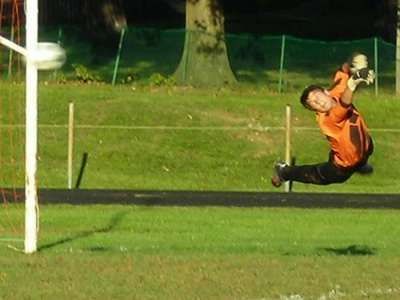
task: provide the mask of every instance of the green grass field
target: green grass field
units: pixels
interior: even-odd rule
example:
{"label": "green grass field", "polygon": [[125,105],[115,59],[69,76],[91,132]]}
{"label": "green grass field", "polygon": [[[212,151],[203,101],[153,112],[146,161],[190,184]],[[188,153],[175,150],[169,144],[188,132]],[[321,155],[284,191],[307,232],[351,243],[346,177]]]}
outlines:
{"label": "green grass field", "polygon": [[[5,299],[326,299],[398,299],[400,295],[399,233],[398,212],[393,210],[349,210],[245,208],[169,208],[130,206],[40,206],[39,253],[27,256],[18,250],[23,249],[23,206],[3,204],[0,215],[0,298]],[[76,179],[82,153],[90,154],[80,188],[114,188],[141,189],[274,191],[268,182],[273,162],[284,154],[284,133],[281,129],[260,130],[256,128],[284,126],[285,104],[292,104],[294,126],[316,128],[313,115],[299,106],[296,94],[277,95],[262,89],[235,88],[210,91],[186,89],[146,87],[134,90],[130,87],[91,86],[78,84],[55,85],[42,83],[40,87],[39,124],[39,187],[66,188],[66,179],[68,102],[74,101],[76,118],[74,174]],[[395,98],[386,94],[377,99],[367,92],[361,92],[356,101],[368,122],[375,140],[376,152],[371,159],[376,171],[372,177],[356,176],[343,185],[320,187],[295,184],[294,191],[398,193],[398,131],[385,132],[378,129],[398,129],[400,117]],[[304,130],[294,130],[293,150],[298,162],[309,163],[325,159],[328,151],[326,142],[316,129]],[[6,184],[22,185],[23,163],[15,159],[3,168],[2,180]],[[1,129],[6,141],[14,141],[13,155],[23,157],[23,129]],[[14,104],[23,112],[23,88],[18,85],[2,85],[3,95],[13,95]],[[4,124],[22,124],[22,114],[10,113],[6,101],[1,116]],[[7,147],[1,147],[0,153],[7,154]]]}
{"label": "green grass field", "polygon": [[[21,205],[4,203],[0,210],[0,299],[297,299],[400,299],[399,223],[398,212],[393,210],[248,208],[197,208],[122,206],[113,205],[73,206],[40,206],[39,252],[33,255],[22,254],[24,209]],[[313,114],[303,109],[298,102],[298,91],[279,95],[267,85],[242,85],[211,90],[148,85],[119,85],[115,87],[100,83],[88,85],[70,81],[64,84],[57,84],[43,76],[40,86],[39,123],[38,184],[44,188],[67,188],[67,137],[68,103],[75,103],[74,182],[77,178],[84,152],[88,154],[88,163],[83,174],[81,188],[219,191],[283,191],[272,188],[269,181],[273,163],[284,156],[285,105],[290,104],[293,110],[293,152],[298,163],[310,163],[326,160],[328,153],[327,143],[317,129]],[[399,100],[385,90],[376,98],[371,88],[359,92],[355,102],[365,116],[377,148],[371,160],[376,172],[370,177],[354,176],[345,184],[322,187],[294,184],[294,192],[398,193],[400,172],[398,138],[400,126]],[[24,89],[22,83],[1,83],[0,129],[1,185],[22,187],[24,183],[24,128],[16,125],[24,122]]]}
{"label": "green grass field", "polygon": [[[364,299],[396,299],[400,296],[399,225],[398,211],[389,210],[321,209],[222,208],[208,207],[196,208],[121,206],[45,206],[41,207],[40,251],[34,255],[25,255],[14,250],[23,246],[21,242],[0,240],[0,298],[5,299],[135,299]],[[23,214],[20,207],[8,207],[8,211],[1,210],[0,215],[2,220]],[[8,237],[18,231],[21,220],[14,218],[14,226],[9,226]]]}

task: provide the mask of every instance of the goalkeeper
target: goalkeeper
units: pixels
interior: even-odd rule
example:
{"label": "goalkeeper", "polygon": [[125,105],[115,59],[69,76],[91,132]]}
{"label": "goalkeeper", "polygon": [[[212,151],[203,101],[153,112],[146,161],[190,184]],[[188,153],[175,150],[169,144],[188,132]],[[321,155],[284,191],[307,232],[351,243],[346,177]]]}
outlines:
{"label": "goalkeeper", "polygon": [[353,95],[359,85],[363,83],[369,85],[374,81],[374,75],[373,71],[368,69],[368,64],[367,57],[362,54],[355,54],[352,59],[350,67],[351,71],[348,76],[341,79],[341,84],[337,85],[328,91],[319,86],[313,85],[306,88],[301,95],[300,100],[304,107],[316,113],[316,119],[323,134],[327,137],[331,149],[327,162],[319,163],[310,165],[294,166],[290,166],[285,163],[281,162],[276,163],[274,167],[275,173],[270,180],[275,187],[278,187],[287,180],[323,185],[346,182],[355,172],[360,171],[367,165],[368,159],[373,151],[373,143],[364,120],[353,104]]}

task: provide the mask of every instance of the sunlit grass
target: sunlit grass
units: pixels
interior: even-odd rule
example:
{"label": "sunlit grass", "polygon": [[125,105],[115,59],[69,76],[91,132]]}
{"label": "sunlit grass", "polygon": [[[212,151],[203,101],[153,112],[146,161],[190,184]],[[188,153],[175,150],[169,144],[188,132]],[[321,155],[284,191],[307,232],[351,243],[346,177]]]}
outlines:
{"label": "sunlit grass", "polygon": [[[52,206],[42,205],[39,252],[33,255],[25,255],[17,251],[23,247],[22,243],[14,241],[0,241],[0,297],[5,298],[24,298],[27,294],[32,299],[70,299],[72,294],[77,299],[86,299],[89,293],[93,298],[144,299],[191,299],[262,298],[273,299],[296,294],[307,298],[318,298],[335,290],[352,299],[361,299],[367,295],[374,298],[381,295],[395,299],[398,293],[400,275],[398,213],[392,210],[323,209],[219,208],[211,207],[193,208],[97,205],[93,206]],[[45,284],[47,289],[33,288]]]}

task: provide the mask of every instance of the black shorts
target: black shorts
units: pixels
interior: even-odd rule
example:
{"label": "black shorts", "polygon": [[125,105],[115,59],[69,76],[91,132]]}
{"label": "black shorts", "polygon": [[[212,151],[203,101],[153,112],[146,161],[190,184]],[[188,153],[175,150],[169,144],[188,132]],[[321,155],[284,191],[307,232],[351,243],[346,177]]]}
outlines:
{"label": "black shorts", "polygon": [[321,185],[325,185],[335,183],[341,183],[347,180],[359,169],[363,167],[368,161],[368,159],[373,152],[374,148],[372,138],[370,142],[370,147],[364,158],[358,164],[354,166],[349,168],[345,168],[338,166],[334,163],[332,153],[330,153],[329,158],[327,162],[309,165],[295,166],[291,166],[287,167],[282,171],[282,175],[283,179],[293,181],[316,184]]}

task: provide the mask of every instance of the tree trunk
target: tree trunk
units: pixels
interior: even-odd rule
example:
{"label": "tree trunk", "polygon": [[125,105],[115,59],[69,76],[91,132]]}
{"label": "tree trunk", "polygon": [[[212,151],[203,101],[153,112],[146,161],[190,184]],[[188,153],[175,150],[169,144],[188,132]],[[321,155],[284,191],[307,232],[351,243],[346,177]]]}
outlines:
{"label": "tree trunk", "polygon": [[186,0],[186,34],[183,54],[179,65],[175,73],[175,77],[178,84],[183,84],[197,86],[220,86],[235,83],[236,80],[230,66],[227,54],[224,31],[224,16],[218,0]]}
{"label": "tree trunk", "polygon": [[85,19],[85,29],[91,42],[95,42],[97,50],[101,50],[104,48],[109,48],[114,49],[118,47],[118,43],[122,29],[127,28],[127,21],[122,1],[120,0],[86,0],[83,2],[82,13]]}

